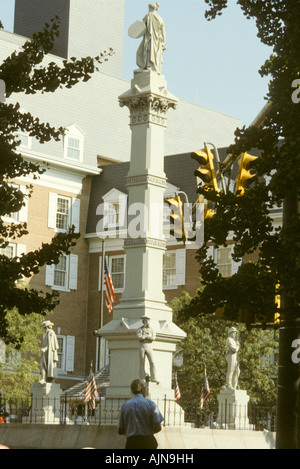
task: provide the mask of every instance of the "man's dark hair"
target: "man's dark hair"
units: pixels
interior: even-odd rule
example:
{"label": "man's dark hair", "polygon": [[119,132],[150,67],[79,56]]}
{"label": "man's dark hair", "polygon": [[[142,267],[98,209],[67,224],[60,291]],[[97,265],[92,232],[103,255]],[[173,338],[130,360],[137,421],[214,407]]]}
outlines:
{"label": "man's dark hair", "polygon": [[131,382],[131,390],[133,394],[137,394],[142,393],[143,388],[145,388],[144,382],[139,379],[136,379]]}

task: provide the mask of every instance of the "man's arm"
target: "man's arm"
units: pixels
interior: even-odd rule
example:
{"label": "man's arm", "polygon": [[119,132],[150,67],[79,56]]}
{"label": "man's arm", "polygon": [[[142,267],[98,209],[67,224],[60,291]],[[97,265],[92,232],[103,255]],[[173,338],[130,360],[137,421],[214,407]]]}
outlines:
{"label": "man's arm", "polygon": [[153,433],[157,433],[161,431],[162,428],[160,423],[155,423],[153,426]]}
{"label": "man's arm", "polygon": [[118,427],[118,434],[120,435],[124,435],[125,434],[125,430],[122,428]]}

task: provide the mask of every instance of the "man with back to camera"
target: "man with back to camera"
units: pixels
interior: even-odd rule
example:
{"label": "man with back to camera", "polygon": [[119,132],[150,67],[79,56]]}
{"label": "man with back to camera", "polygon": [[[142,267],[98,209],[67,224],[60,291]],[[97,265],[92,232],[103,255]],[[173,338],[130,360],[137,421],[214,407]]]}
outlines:
{"label": "man with back to camera", "polygon": [[131,390],[134,396],[123,404],[120,411],[118,426],[118,433],[121,435],[125,435],[127,439],[126,442],[125,449],[156,449],[158,444],[154,434],[161,431],[161,423],[164,419],[155,403],[146,397],[146,387],[141,379],[134,379],[131,384]]}

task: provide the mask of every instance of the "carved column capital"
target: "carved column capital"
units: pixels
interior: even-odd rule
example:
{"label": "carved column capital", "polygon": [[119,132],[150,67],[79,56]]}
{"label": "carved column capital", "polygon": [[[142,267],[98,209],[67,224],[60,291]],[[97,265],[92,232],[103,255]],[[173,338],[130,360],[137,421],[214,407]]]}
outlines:
{"label": "carved column capital", "polygon": [[130,111],[130,125],[137,125],[147,123],[152,123],[166,127],[166,115],[169,108],[176,108],[177,103],[176,101],[165,96],[159,96],[149,93],[151,94],[120,96],[119,101],[120,107],[127,106]]}

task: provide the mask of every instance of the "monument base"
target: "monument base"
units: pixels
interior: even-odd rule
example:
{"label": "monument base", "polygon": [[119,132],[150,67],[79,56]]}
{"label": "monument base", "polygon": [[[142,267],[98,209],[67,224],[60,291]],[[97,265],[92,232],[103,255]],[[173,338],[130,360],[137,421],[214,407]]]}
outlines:
{"label": "monument base", "polygon": [[42,384],[38,383],[34,383],[31,389],[32,397],[32,404],[31,415],[22,419],[22,423],[51,424],[60,424],[60,399],[62,390],[59,384],[53,382]]}
{"label": "monument base", "polygon": [[219,394],[217,398],[219,403],[219,409],[217,421],[217,426],[220,428],[232,429],[237,430],[247,430],[251,429],[251,425],[249,424],[248,413],[248,407],[249,397],[245,390],[233,389],[222,389]]}

